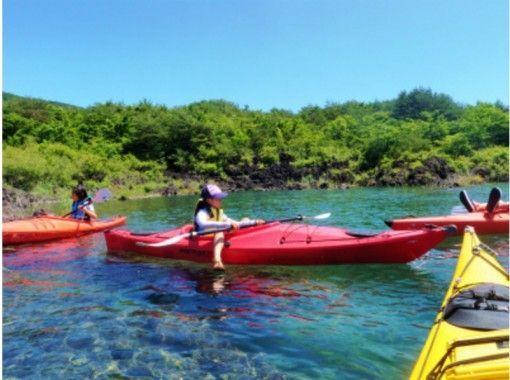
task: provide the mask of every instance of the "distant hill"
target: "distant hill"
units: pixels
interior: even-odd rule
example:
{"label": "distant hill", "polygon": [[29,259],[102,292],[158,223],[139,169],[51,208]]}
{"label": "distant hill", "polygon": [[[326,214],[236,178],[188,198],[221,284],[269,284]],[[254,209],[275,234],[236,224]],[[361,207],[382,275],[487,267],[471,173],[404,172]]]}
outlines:
{"label": "distant hill", "polygon": [[3,184],[17,189],[42,194],[66,193],[79,181],[91,189],[109,187],[124,196],[157,193],[195,193],[205,181],[214,180],[229,190],[328,188],[344,188],[350,186],[459,186],[472,183],[508,181],[509,114],[501,103],[459,104],[446,94],[436,93],[426,88],[418,88],[408,92],[403,91],[394,99],[365,103],[352,100],[344,103],[328,103],[324,106],[309,105],[296,112],[274,109],[268,112],[250,110],[224,100],[206,100],[171,108],[145,100],[133,105],[109,102],[83,107],[3,93]]}
{"label": "distant hill", "polygon": [[51,104],[66,108],[79,109],[83,108],[82,107],[55,101],[51,101],[43,99],[37,98],[27,97],[21,96],[6,92],[2,92],[2,98],[3,102],[18,101],[35,101],[40,103],[44,103]]}

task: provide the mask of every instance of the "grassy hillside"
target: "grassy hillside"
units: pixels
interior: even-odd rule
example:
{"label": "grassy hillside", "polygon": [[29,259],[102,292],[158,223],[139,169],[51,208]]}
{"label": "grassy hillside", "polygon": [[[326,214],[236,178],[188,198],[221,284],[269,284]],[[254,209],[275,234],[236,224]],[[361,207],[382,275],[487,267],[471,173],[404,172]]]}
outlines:
{"label": "grassy hillside", "polygon": [[5,186],[39,194],[67,194],[70,187],[80,180],[89,188],[110,187],[120,196],[194,192],[202,181],[213,178],[232,189],[255,188],[289,188],[359,186],[443,185],[457,182],[508,181],[508,108],[500,104],[460,105],[444,94],[437,94],[427,89],[417,89],[383,102],[363,103],[354,101],[305,107],[298,112],[276,109],[267,112],[245,109],[224,100],[203,101],[180,107],[170,108],[144,101],[134,105],[104,103],[85,108],[3,93],[3,178]]}

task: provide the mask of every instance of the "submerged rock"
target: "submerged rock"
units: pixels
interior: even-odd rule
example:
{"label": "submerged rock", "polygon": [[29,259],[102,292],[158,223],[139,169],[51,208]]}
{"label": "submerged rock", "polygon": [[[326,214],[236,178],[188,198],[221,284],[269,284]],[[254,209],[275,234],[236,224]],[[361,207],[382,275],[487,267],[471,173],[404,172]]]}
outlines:
{"label": "submerged rock", "polygon": [[150,303],[158,305],[166,305],[178,303],[179,297],[177,294],[170,293],[153,293],[146,297],[146,298]]}

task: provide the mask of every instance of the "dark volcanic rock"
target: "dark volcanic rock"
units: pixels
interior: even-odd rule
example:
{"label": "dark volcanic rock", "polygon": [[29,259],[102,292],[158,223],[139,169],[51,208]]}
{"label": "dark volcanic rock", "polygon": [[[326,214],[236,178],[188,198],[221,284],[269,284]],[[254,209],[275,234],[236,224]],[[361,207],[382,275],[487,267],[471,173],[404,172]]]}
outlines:
{"label": "dark volcanic rock", "polygon": [[362,185],[393,186],[403,186],[407,185],[412,186],[434,186],[448,184],[454,173],[454,171],[443,158],[436,157],[429,157],[419,166],[413,168],[409,162],[401,161],[395,161],[390,169],[376,169],[374,177],[371,181]]}
{"label": "dark volcanic rock", "polygon": [[44,198],[38,197],[30,193],[18,189],[2,188],[2,200],[3,212],[2,217],[4,222],[10,221],[24,217],[30,216],[35,209],[46,206],[50,203],[56,200],[46,197]]}
{"label": "dark volcanic rock", "polygon": [[167,186],[161,190],[161,195],[166,196],[173,196],[177,195],[177,190],[174,186],[170,185]]}
{"label": "dark volcanic rock", "polygon": [[407,179],[407,185],[438,185],[447,180],[455,172],[447,163],[444,159],[437,157],[431,157],[423,162],[423,166],[419,167],[414,170],[411,170]]}
{"label": "dark volcanic rock", "polygon": [[329,182],[335,183],[339,186],[346,183],[353,183],[355,178],[353,174],[349,171],[347,162],[334,162],[300,168],[296,168],[290,165],[290,160],[288,155],[282,154],[280,158],[280,162],[261,168],[256,165],[245,165],[241,167],[232,167],[226,170],[226,174],[231,178],[227,183],[229,190],[260,189],[301,189],[299,182],[306,178],[316,184],[317,187],[327,188],[332,184],[320,181],[321,177]]}

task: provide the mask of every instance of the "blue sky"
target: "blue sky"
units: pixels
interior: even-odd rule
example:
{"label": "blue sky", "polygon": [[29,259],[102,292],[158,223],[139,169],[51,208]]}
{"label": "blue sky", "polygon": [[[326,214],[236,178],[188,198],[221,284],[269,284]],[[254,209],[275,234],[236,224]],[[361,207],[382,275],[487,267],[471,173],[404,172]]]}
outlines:
{"label": "blue sky", "polygon": [[22,0],[3,0],[3,90],[20,95],[37,97],[85,106],[110,100],[131,105],[145,99],[155,103],[176,106],[206,99],[225,99],[255,109],[283,108],[294,111],[311,104],[322,106],[329,102],[389,100],[396,97],[400,91],[423,87],[452,96],[454,100],[466,104],[482,101],[508,103],[509,83],[508,0],[502,0],[256,0]]}

